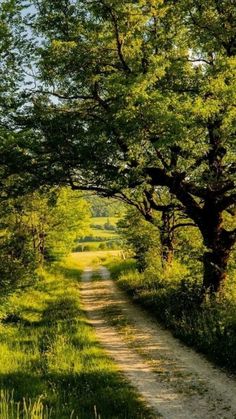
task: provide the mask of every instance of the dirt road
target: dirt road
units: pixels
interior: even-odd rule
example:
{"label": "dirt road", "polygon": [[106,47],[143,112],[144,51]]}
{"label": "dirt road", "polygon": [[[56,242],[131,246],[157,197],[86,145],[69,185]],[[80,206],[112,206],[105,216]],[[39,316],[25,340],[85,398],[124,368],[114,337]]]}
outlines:
{"label": "dirt road", "polygon": [[[130,381],[153,411],[157,418],[161,416],[167,419],[236,419],[236,381],[214,367],[201,356],[183,345],[170,334],[155,322],[143,311],[138,307],[133,305],[122,291],[118,289],[115,283],[109,279],[109,273],[106,268],[101,267],[98,272],[101,280],[91,281],[93,271],[88,267],[84,272],[81,287],[82,300],[90,322],[95,327],[98,338],[105,349],[117,364],[119,369]],[[119,319],[116,326],[112,325],[110,321],[112,314]]]}

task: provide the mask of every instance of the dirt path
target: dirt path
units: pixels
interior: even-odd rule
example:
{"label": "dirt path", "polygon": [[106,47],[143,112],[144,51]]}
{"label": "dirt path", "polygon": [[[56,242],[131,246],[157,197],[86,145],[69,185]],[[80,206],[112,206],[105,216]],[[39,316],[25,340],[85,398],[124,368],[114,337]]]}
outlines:
{"label": "dirt path", "polygon": [[[236,418],[236,382],[225,374],[215,368],[202,357],[176,340],[170,333],[163,329],[138,307],[134,306],[123,292],[117,288],[116,284],[109,279],[109,272],[104,268],[100,268],[99,272],[101,280],[91,281],[92,270],[88,268],[84,271],[81,289],[83,303],[91,324],[95,327],[98,338],[105,349],[116,362],[119,368],[137,390],[158,417],[162,416],[167,419],[232,419]],[[119,314],[125,326],[119,330],[108,322],[105,313],[110,311]]]}

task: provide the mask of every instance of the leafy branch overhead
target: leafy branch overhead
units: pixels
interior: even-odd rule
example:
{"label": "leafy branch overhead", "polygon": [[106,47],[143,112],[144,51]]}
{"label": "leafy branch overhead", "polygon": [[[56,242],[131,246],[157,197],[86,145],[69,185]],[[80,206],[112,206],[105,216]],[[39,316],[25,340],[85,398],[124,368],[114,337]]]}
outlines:
{"label": "leafy branch overhead", "polygon": [[[13,119],[22,137],[21,147],[13,146],[14,153],[8,151],[7,160],[3,169],[6,176],[16,172],[16,161],[21,160],[22,180],[30,187],[36,184],[69,184],[73,189],[92,190],[106,196],[116,196],[150,212],[161,209],[160,193],[167,194],[182,211],[186,218],[184,224],[194,224],[201,233],[205,245],[203,286],[205,290],[218,291],[225,279],[229,257],[236,240],[236,232],[234,224],[236,160],[235,145],[235,90],[236,11],[232,1],[205,0],[184,0],[178,1],[148,0],[128,1],[104,0],[100,1],[92,0],[51,2],[46,0],[31,1],[31,6],[24,11],[21,23],[31,35],[30,43],[34,45],[30,63],[32,71],[31,82],[23,87],[24,106],[19,107]],[[30,66],[27,53],[21,74]],[[225,221],[226,211],[231,221]]]}

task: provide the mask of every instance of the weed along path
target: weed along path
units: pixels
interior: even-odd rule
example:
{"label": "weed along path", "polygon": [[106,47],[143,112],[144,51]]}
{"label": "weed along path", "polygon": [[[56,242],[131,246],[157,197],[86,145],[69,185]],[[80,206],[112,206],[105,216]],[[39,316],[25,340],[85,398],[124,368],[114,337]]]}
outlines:
{"label": "weed along path", "polygon": [[168,332],[162,328],[138,307],[132,304],[127,297],[110,278],[106,268],[102,267],[93,273],[92,268],[88,268],[83,272],[81,287],[81,295],[84,308],[100,342],[110,356],[114,359],[120,370],[138,391],[157,417],[161,416],[167,419],[231,419],[236,418],[236,382],[225,374],[214,367],[198,354],[183,345]]}

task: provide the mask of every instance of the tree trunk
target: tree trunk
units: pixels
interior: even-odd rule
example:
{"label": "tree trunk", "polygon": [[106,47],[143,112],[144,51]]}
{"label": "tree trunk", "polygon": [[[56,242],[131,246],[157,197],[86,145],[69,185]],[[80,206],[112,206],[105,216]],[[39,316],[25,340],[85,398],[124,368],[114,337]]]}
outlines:
{"label": "tree trunk", "polygon": [[224,285],[227,275],[227,270],[230,254],[235,241],[235,236],[232,232],[228,231],[222,227],[223,221],[223,216],[221,211],[218,211],[214,205],[209,205],[204,207],[204,227],[201,231],[203,236],[204,243],[207,249],[203,256],[203,267],[204,271],[203,280],[203,292],[211,294],[222,292]]}
{"label": "tree trunk", "polygon": [[166,246],[162,246],[162,256],[163,266],[170,265],[172,264],[174,257],[174,249],[170,242]]}
{"label": "tree trunk", "polygon": [[162,253],[162,263],[163,267],[167,265],[169,265],[173,262],[174,254],[174,231],[172,227],[173,227],[174,219],[173,210],[171,209],[167,209],[162,211],[162,224],[160,228],[160,237]]}
{"label": "tree trunk", "polygon": [[39,244],[38,248],[39,254],[39,261],[40,265],[42,265],[44,261],[45,255],[45,239],[46,235],[44,231],[41,231],[39,234]]}
{"label": "tree trunk", "polygon": [[227,267],[230,253],[230,249],[220,249],[215,248],[208,250],[204,253],[203,260],[204,273],[203,280],[203,292],[211,294],[217,293],[222,291],[226,279],[227,273]]}

